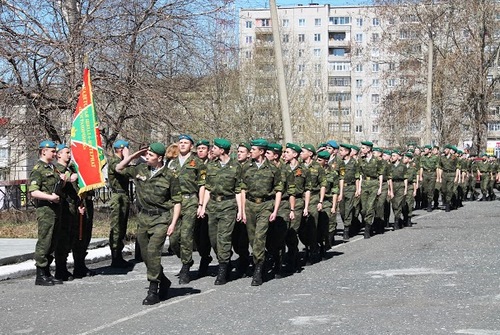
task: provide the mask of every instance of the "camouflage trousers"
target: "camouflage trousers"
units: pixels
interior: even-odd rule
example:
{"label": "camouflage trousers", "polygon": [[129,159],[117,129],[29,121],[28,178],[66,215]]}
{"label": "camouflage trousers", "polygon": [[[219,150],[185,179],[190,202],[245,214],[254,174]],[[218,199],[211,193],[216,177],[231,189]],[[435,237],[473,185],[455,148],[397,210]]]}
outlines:
{"label": "camouflage trousers", "polygon": [[236,220],[237,210],[237,204],[236,199],[225,200],[218,202],[212,199],[207,203],[208,221],[208,225],[210,242],[216,252],[219,263],[227,263],[231,260],[232,234]]}
{"label": "camouflage trousers", "polygon": [[290,204],[288,199],[281,201],[279,208],[277,217],[275,221],[269,223],[269,226],[266,241],[266,247],[269,252],[276,257],[278,257],[281,255],[281,251],[285,248],[288,229],[290,225],[290,221],[289,217],[290,213]]}
{"label": "camouflage trousers", "polygon": [[408,186],[407,194],[405,198],[403,209],[403,214],[405,219],[407,218],[411,218],[413,214],[413,208],[415,203],[415,199],[413,195],[414,189],[413,183]]}
{"label": "camouflage trousers", "polygon": [[405,190],[404,182],[402,181],[393,181],[393,190],[394,196],[391,201],[393,211],[394,215],[394,219],[397,225],[399,219],[401,219],[402,212],[405,201],[404,188]]}
{"label": "camouflage trousers", "polygon": [[269,218],[274,209],[274,200],[270,200],[259,203],[253,202],[247,199],[246,204],[246,214],[247,222],[246,226],[250,245],[252,249],[254,264],[260,264],[264,262],[265,256],[265,249],[267,238],[267,234],[269,226]]}
{"label": "camouflage trousers", "polygon": [[140,246],[141,254],[147,268],[147,277],[148,281],[160,282],[160,277],[163,270],[161,263],[161,257],[167,234],[168,227],[171,220],[171,212],[166,212],[158,215],[150,215],[143,213],[138,213],[138,218],[139,222],[137,230],[137,240]]}
{"label": "camouflage trousers", "polygon": [[124,249],[124,241],[126,234],[128,220],[129,214],[130,202],[127,194],[119,193],[114,193],[111,198],[110,204],[111,210],[110,232],[109,237],[109,242],[111,250],[117,250],[120,252]]}
{"label": "camouflage trousers", "polygon": [[50,206],[42,206],[37,208],[36,211],[38,230],[38,239],[36,244],[34,257],[37,267],[46,267],[52,262],[53,258],[52,254],[55,250],[58,237],[58,231],[60,222],[59,219],[59,213],[60,209],[59,205],[52,205]]}
{"label": "camouflage trousers", "polygon": [[346,228],[350,227],[355,213],[355,204],[356,202],[355,191],[356,186],[354,184],[350,185],[344,185],[343,196],[342,200],[339,204],[339,209],[344,226]]}
{"label": "camouflage trousers", "polygon": [[319,212],[317,208],[319,201],[319,194],[311,194],[308,209],[308,216],[302,218],[299,229],[298,233],[300,241],[307,247],[316,245],[317,239],[317,235]]}
{"label": "camouflage trousers", "polygon": [[183,264],[188,264],[192,262],[194,231],[195,222],[197,218],[198,199],[195,195],[188,198],[183,197],[182,202],[182,210],[181,217],[178,222],[174,232],[170,237],[170,245],[175,254],[180,258]]}
{"label": "camouflage trousers", "polygon": [[376,204],[378,197],[377,193],[379,186],[379,179],[372,179],[370,180],[363,180],[361,196],[361,214],[363,218],[367,225],[372,225],[375,215],[375,210]]}
{"label": "camouflage trousers", "polygon": [[375,205],[375,218],[386,221],[385,220],[387,216],[391,213],[387,213],[386,214],[389,201],[388,198],[388,186],[387,182],[384,182],[382,186],[382,190],[381,194],[377,198]]}
{"label": "camouflage trousers", "polygon": [[441,190],[443,198],[443,202],[446,204],[451,204],[451,200],[456,189],[457,184],[454,181],[456,174],[455,172],[444,172],[443,170],[442,177]]}
{"label": "camouflage trousers", "polygon": [[482,174],[480,184],[481,194],[482,192],[483,196],[488,196],[488,186],[490,182],[490,174],[486,172]]}
{"label": "camouflage trousers", "polygon": [[295,216],[293,220],[291,220],[286,236],[285,242],[287,247],[290,254],[294,256],[298,254],[298,246],[299,242],[298,237],[298,232],[303,215],[304,207],[304,198],[296,198],[295,203],[294,212]]}
{"label": "camouflage trousers", "polygon": [[430,205],[432,204],[434,196],[434,191],[436,187],[436,173],[432,171],[424,171],[423,174],[423,178],[421,186],[422,191],[422,195],[424,199],[427,199],[427,204]]}

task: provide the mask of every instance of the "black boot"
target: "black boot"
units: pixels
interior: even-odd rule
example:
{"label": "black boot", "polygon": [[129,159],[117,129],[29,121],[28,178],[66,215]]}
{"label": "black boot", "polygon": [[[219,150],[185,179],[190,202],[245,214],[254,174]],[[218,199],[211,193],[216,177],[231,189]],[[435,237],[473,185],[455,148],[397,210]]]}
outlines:
{"label": "black boot", "polygon": [[59,279],[54,278],[51,274],[50,270],[50,266],[48,264],[44,269],[45,274],[53,283],[57,285],[62,284],[63,284],[63,281]]}
{"label": "black boot", "polygon": [[328,234],[328,239],[330,247],[330,248],[326,250],[328,250],[332,248],[334,245],[335,247],[335,232],[333,232]]}
{"label": "black boot", "polygon": [[367,224],[365,226],[364,235],[364,239],[369,239],[371,236],[371,225]]}
{"label": "black boot", "polygon": [[121,250],[113,249],[111,250],[112,260],[112,261],[110,266],[113,268],[122,268],[122,269],[131,267],[131,265],[128,261],[124,260],[122,254]]}
{"label": "black boot", "polygon": [[393,230],[399,230],[400,228],[400,220],[402,219],[395,219],[393,228],[395,229]]}
{"label": "black boot", "polygon": [[181,269],[179,273],[179,284],[188,284],[190,281],[190,277],[189,272],[190,268],[193,264],[193,261],[190,262],[186,264],[183,264]]}
{"label": "black boot", "polygon": [[343,238],[344,242],[350,241],[348,240],[350,239],[349,232],[349,227],[344,227],[343,236]]}
{"label": "black boot", "polygon": [[249,261],[247,256],[246,256],[243,255],[238,258],[236,268],[236,276],[239,278],[243,278],[247,276],[247,271],[249,267]]}
{"label": "black boot", "polygon": [[160,276],[159,293],[159,297],[162,301],[163,300],[167,299],[168,295],[168,291],[171,285],[171,281],[167,278],[163,272],[162,272]]}
{"label": "black boot", "polygon": [[433,208],[432,210],[432,206],[430,203],[427,207],[427,212],[432,212]]}
{"label": "black boot", "polygon": [[209,257],[203,257],[201,258],[198,272],[198,278],[201,278],[207,275],[208,271],[209,265],[213,259],[211,256],[207,256]]}
{"label": "black boot", "polygon": [[227,270],[228,264],[226,263],[219,263],[218,272],[214,285],[223,285],[227,283]]}
{"label": "black boot", "polygon": [[142,304],[145,305],[153,305],[159,303],[160,301],[159,293],[158,292],[159,284],[160,283],[151,281],[150,284],[146,298],[143,300]]}
{"label": "black boot", "polygon": [[56,269],[54,277],[59,280],[64,281],[70,281],[74,280],[73,274],[70,273],[67,268],[67,262],[62,260],[56,260]]}
{"label": "black boot", "polygon": [[445,212],[450,212],[450,205],[451,204],[447,203],[445,205]]}
{"label": "black boot", "polygon": [[73,274],[74,278],[78,278],[80,279],[86,277],[91,277],[96,275],[96,272],[88,268],[87,267],[85,263],[85,257],[87,253],[83,253],[85,254],[78,255],[74,255],[74,269]]}
{"label": "black boot", "polygon": [[36,270],[36,276],[35,285],[46,286],[54,286],[54,282],[48,277],[46,276],[45,269],[40,267],[37,267]]}
{"label": "black boot", "polygon": [[252,281],[251,284],[251,286],[258,286],[262,285],[263,281],[262,276],[263,263],[257,263],[259,264],[255,264],[255,268]]}

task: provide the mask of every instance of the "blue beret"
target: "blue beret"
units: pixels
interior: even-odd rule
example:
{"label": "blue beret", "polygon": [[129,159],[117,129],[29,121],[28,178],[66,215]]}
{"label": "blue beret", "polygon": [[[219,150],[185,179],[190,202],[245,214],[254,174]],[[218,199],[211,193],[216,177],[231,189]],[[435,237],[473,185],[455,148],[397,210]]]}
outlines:
{"label": "blue beret", "polygon": [[117,149],[118,148],[122,148],[127,147],[127,148],[129,147],[129,143],[127,141],[123,140],[120,139],[120,140],[115,141],[113,145],[113,148]]}
{"label": "blue beret", "polygon": [[45,140],[41,142],[40,141],[39,147],[40,149],[47,148],[56,148],[56,143],[50,140]]}
{"label": "blue beret", "polygon": [[179,135],[179,141],[184,139],[187,140],[188,140],[194,145],[195,143],[192,137],[186,134],[183,134]]}
{"label": "blue beret", "polygon": [[334,140],[331,140],[327,142],[327,145],[333,147],[331,148],[339,149],[339,147],[338,143]]}
{"label": "blue beret", "polygon": [[66,148],[69,149],[69,147],[65,144],[58,144],[56,147],[56,152],[60,152],[59,151]]}

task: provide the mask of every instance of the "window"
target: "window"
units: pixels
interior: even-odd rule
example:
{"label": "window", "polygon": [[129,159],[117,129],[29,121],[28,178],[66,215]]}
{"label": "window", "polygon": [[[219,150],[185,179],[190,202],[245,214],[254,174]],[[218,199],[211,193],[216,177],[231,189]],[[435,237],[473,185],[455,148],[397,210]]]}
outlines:
{"label": "window", "polygon": [[362,84],[363,80],[361,79],[356,79],[356,88],[362,88]]}
{"label": "window", "polygon": [[378,94],[372,94],[371,97],[371,103],[374,104],[378,104],[380,101],[380,95]]}
{"label": "window", "polygon": [[380,68],[379,63],[373,63],[372,66],[372,71],[374,72],[378,72]]}
{"label": "window", "polygon": [[361,33],[357,33],[355,36],[355,40],[356,42],[360,42],[360,44],[363,40],[363,34]]}
{"label": "window", "polygon": [[321,55],[321,49],[317,48],[313,50],[313,53],[315,57],[320,57]]}
{"label": "window", "polygon": [[500,131],[500,122],[489,122],[488,125],[488,131]]}
{"label": "window", "polygon": [[246,51],[245,54],[245,58],[247,59],[251,59],[252,57],[252,52],[250,51]]}
{"label": "window", "polygon": [[299,88],[300,87],[304,87],[305,85],[305,79],[300,79],[298,83]]}
{"label": "window", "polygon": [[329,80],[329,86],[336,87],[343,87],[350,86],[351,83],[350,78],[351,77],[330,77]]}
{"label": "window", "polygon": [[306,20],[302,18],[298,20],[298,23],[299,27],[305,27],[306,23]]}
{"label": "window", "polygon": [[396,79],[392,78],[393,79],[388,79],[387,82],[388,87],[395,87],[396,85]]}
{"label": "window", "polygon": [[299,49],[298,52],[298,57],[303,57],[305,53],[304,50],[305,49]]}
{"label": "window", "polygon": [[321,88],[322,84],[321,83],[321,79],[315,79],[314,86],[317,88]]}
{"label": "window", "polygon": [[335,56],[345,56],[346,52],[345,48],[330,48],[329,50],[329,54]]}
{"label": "window", "polygon": [[362,125],[356,125],[355,128],[355,132],[358,133],[362,133]]}
{"label": "window", "polygon": [[342,123],[342,132],[350,132],[351,128],[351,127],[350,123]]}
{"label": "window", "polygon": [[314,41],[316,42],[320,42],[321,40],[321,34],[319,33],[315,33],[314,36]]}
{"label": "window", "polygon": [[333,25],[346,25],[350,24],[350,17],[330,17],[329,19],[329,23]]}
{"label": "window", "polygon": [[379,79],[373,79],[372,82],[372,87],[379,87]]}
{"label": "window", "polygon": [[355,50],[355,55],[358,56],[362,56],[363,48],[359,47],[358,46]]}
{"label": "window", "polygon": [[371,41],[374,42],[378,42],[380,41],[380,37],[379,33],[372,33],[372,36]]}
{"label": "window", "polygon": [[347,101],[351,100],[351,94],[349,93],[329,93],[328,96],[328,101],[332,102],[333,101]]}
{"label": "window", "polygon": [[283,37],[283,43],[288,43],[289,41],[289,36],[288,34],[284,34]]}
{"label": "window", "polygon": [[379,48],[373,48],[371,53],[372,57],[379,57],[380,53]]}
{"label": "window", "polygon": [[261,27],[270,27],[270,19],[262,19],[261,22]]}
{"label": "window", "polygon": [[247,44],[251,44],[253,40],[252,36],[246,36],[246,42]]}
{"label": "window", "polygon": [[362,94],[356,94],[356,102],[360,103],[361,101],[362,103]]}
{"label": "window", "polygon": [[246,28],[250,28],[248,29],[252,28],[253,22],[251,21],[246,21]]}
{"label": "window", "polygon": [[359,27],[363,26],[363,18],[357,18],[356,21],[356,25]]}
{"label": "window", "polygon": [[320,63],[316,63],[315,65],[314,63],[314,71],[317,73],[321,73],[321,65]]}
{"label": "window", "polygon": [[331,132],[337,132],[339,130],[338,123],[328,123],[328,131]]}
{"label": "window", "polygon": [[314,22],[315,22],[315,26],[321,26],[321,18],[316,18]]}
{"label": "window", "polygon": [[359,110],[356,110],[356,115],[355,113],[356,118],[362,118],[362,114],[363,114],[361,109],[357,109]]}
{"label": "window", "polygon": [[289,19],[283,19],[282,22],[282,26],[285,27],[289,27]]}
{"label": "window", "polygon": [[379,26],[380,24],[380,20],[377,18],[373,18],[372,21],[372,25],[375,26]]}
{"label": "window", "polygon": [[323,95],[321,94],[314,94],[314,102],[321,102],[323,99]]}
{"label": "window", "polygon": [[298,34],[298,41],[301,42],[305,42],[305,34]]}
{"label": "window", "polygon": [[363,72],[363,65],[361,64],[357,64],[355,69],[357,73],[358,72]]}
{"label": "window", "polygon": [[299,64],[298,67],[298,71],[301,72],[305,71],[305,64]]}
{"label": "window", "polygon": [[332,62],[330,63],[329,64],[329,70],[334,72],[339,71],[349,71],[351,70],[350,63],[348,62]]}
{"label": "window", "polygon": [[393,62],[391,62],[387,65],[389,65],[389,69],[390,71],[394,71],[396,68],[395,63]]}
{"label": "window", "polygon": [[329,38],[330,40],[339,41],[344,41],[346,38],[346,33],[344,32],[332,32],[334,33],[329,33]]}
{"label": "window", "polygon": [[372,125],[372,133],[379,133],[379,125]]}

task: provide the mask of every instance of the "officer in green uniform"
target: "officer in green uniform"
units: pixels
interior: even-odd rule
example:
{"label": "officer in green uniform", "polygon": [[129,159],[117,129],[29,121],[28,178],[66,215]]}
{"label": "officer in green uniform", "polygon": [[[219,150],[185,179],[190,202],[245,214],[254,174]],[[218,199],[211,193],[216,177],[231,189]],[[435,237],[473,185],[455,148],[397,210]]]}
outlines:
{"label": "officer in green uniform", "polygon": [[318,216],[318,242],[320,245],[320,254],[324,259],[326,256],[326,251],[330,249],[334,243],[334,237],[337,225],[336,216],[337,199],[339,191],[339,185],[338,168],[333,162],[330,166],[328,162],[330,155],[326,150],[318,153],[317,161],[325,170],[326,179],[325,194],[323,202],[323,207]]}
{"label": "officer in green uniform", "polygon": [[169,239],[172,249],[181,258],[182,266],[179,276],[179,284],[186,284],[190,282],[189,270],[193,263],[192,255],[193,251],[193,241],[195,221],[199,215],[205,191],[206,165],[196,156],[191,152],[195,141],[188,135],[183,134],[179,136],[179,156],[169,164],[169,168],[178,176],[182,195],[182,215],[177,228]]}
{"label": "officer in green uniform", "polygon": [[213,140],[212,154],[213,160],[207,166],[207,175],[202,207],[199,216],[204,217],[206,210],[208,213],[208,222],[210,241],[216,252],[219,263],[218,273],[214,285],[225,285],[229,276],[228,266],[231,258],[231,238],[235,222],[243,220],[241,193],[241,167],[238,162],[229,156],[231,144],[227,139],[221,138],[217,138]]}
{"label": "officer in green uniform", "polygon": [[[234,252],[239,256],[236,262],[236,276],[239,278],[246,276],[250,261],[249,242],[246,224],[242,219],[241,221],[236,221],[232,235],[232,244]],[[238,144],[237,153],[237,158],[238,162],[242,168],[242,171],[251,163],[250,158],[250,151],[251,147],[249,143],[242,142]]]}
{"label": "officer in green uniform", "polygon": [[382,192],[377,198],[375,205],[375,214],[374,225],[373,230],[378,234],[383,234],[385,231],[385,227],[390,226],[388,221],[390,214],[390,202],[389,202],[392,197],[392,165],[390,162],[391,155],[391,151],[387,150],[383,150],[377,146],[372,149],[374,157],[380,161],[382,165],[383,173],[383,177]]}
{"label": "officer in green uniform", "polygon": [[274,222],[277,216],[283,188],[280,171],[264,157],[269,143],[263,139],[256,139],[251,142],[251,154],[252,162],[243,170],[242,185],[247,230],[250,244],[252,248],[255,267],[251,286],[260,286],[263,282],[262,275],[265,256],[265,246],[267,238],[267,233],[270,222]]}
{"label": "officer in green uniform", "polygon": [[58,238],[57,234],[60,222],[60,196],[55,193],[56,189],[56,185],[67,177],[63,174],[58,174],[52,164],[56,156],[56,144],[52,141],[46,140],[39,143],[39,160],[35,165],[30,174],[29,188],[30,196],[35,200],[38,229],[38,238],[35,249],[36,276],[35,285],[50,286],[63,282],[51,276],[50,271],[50,265],[53,259],[52,255],[56,246],[56,242]]}
{"label": "officer in green uniform", "polygon": [[339,185],[339,194],[338,199],[339,205],[339,209],[344,226],[343,237],[343,241],[348,241],[350,237],[350,229],[355,211],[355,200],[359,198],[361,193],[360,186],[360,174],[358,162],[351,157],[351,145],[346,143],[340,144],[339,153],[343,159],[343,163],[340,167],[339,172],[339,176],[340,180]]}
{"label": "officer in green uniform", "polygon": [[130,206],[129,193],[129,179],[125,176],[116,172],[115,169],[118,163],[124,159],[124,153],[128,154],[129,143],[124,140],[117,140],[113,145],[114,155],[108,159],[108,183],[112,193],[110,202],[111,214],[109,242],[112,258],[111,267],[118,268],[128,268],[131,264],[123,259],[122,253],[124,246],[124,241],[126,234]]}
{"label": "officer in green uniform", "polygon": [[287,273],[293,273],[300,270],[300,265],[298,243],[299,245],[298,234],[300,224],[305,213],[305,208],[308,207],[310,199],[311,179],[309,170],[305,168],[298,160],[299,154],[303,151],[299,145],[292,143],[287,143],[284,155],[285,168],[291,177],[290,182],[292,189],[289,189],[290,216],[290,224],[286,236],[286,245],[288,250],[287,255]]}
{"label": "officer in green uniform", "polygon": [[369,141],[363,141],[361,148],[361,158],[359,161],[359,165],[361,177],[360,183],[361,185],[361,212],[363,220],[365,224],[364,238],[366,239],[371,237],[372,224],[374,223],[375,212],[375,208],[378,197],[382,194],[382,187],[384,180],[384,167],[382,162],[374,157],[372,151],[373,143]]}
{"label": "officer in green uniform", "polygon": [[402,225],[402,220],[401,216],[406,197],[408,190],[408,181],[407,166],[401,162],[401,155],[399,151],[394,150],[392,153],[392,174],[393,196],[391,200],[392,207],[394,215],[394,230],[398,230]]}
{"label": "officer in green uniform", "polygon": [[488,199],[488,186],[490,181],[491,175],[491,166],[488,162],[488,156],[485,152],[481,156],[482,160],[477,162],[475,167],[476,169],[477,175],[480,180],[480,187],[482,195],[482,197],[478,200],[481,201],[487,201]]}
{"label": "officer in green uniform", "polygon": [[418,182],[418,172],[416,164],[413,161],[413,155],[408,152],[404,154],[402,163],[407,166],[407,173],[408,185],[407,192],[403,209],[403,217],[404,226],[412,227],[412,222],[412,218],[415,199],[419,185]]}
{"label": "officer in green uniform", "polygon": [[[139,222],[137,232],[137,238],[140,245],[142,256],[147,268],[147,278],[150,283],[147,296],[143,301],[143,305],[153,305],[166,298],[171,282],[165,275],[161,263],[161,254],[167,235],[171,236],[176,227],[181,212],[181,195],[179,182],[173,171],[166,168],[164,163],[165,147],[162,143],[151,143],[147,149],[142,149],[123,159],[116,167],[116,171],[135,181],[137,203],[139,211],[138,218]],[[133,166],[128,166],[131,161],[145,153],[146,163]]]}

